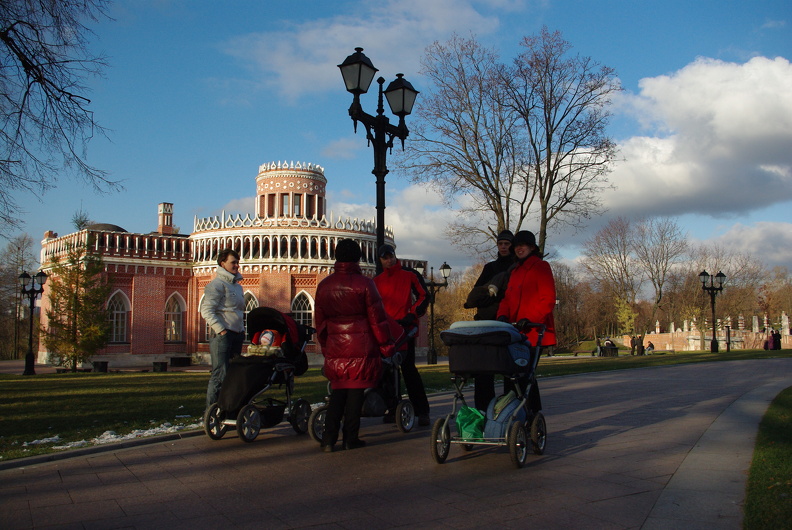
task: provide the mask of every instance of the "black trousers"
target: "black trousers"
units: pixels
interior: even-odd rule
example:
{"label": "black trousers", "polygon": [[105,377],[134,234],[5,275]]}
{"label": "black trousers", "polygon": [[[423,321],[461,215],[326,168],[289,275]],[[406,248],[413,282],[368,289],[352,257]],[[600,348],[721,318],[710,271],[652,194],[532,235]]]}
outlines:
{"label": "black trousers", "polygon": [[331,393],[325,420],[325,427],[322,438],[322,445],[327,446],[337,442],[342,419],[343,417],[343,442],[348,443],[359,440],[360,419],[364,398],[364,389],[333,389]]}
{"label": "black trousers", "polygon": [[[430,409],[425,389],[420,374],[417,369],[415,363],[415,339],[409,339],[407,345],[407,349],[401,365],[401,371],[409,398],[412,403],[416,416],[428,414]],[[392,413],[396,411],[389,411]]]}
{"label": "black trousers", "polygon": [[495,396],[495,388],[494,375],[482,375],[474,375],[474,403],[476,408],[482,411],[486,411],[490,402]]}

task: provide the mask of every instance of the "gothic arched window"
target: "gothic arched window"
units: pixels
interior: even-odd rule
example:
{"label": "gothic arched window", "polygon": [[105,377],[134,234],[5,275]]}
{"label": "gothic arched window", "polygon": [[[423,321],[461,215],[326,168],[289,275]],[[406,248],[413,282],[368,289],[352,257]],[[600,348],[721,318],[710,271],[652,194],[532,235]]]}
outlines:
{"label": "gothic arched window", "polygon": [[129,312],[125,297],[121,293],[117,293],[108,301],[108,311],[110,327],[110,338],[109,342],[114,343],[120,343],[127,342],[127,333]]}
{"label": "gothic arched window", "polygon": [[292,302],[291,307],[291,312],[295,321],[296,321],[307,326],[313,326],[313,308],[312,301],[306,293],[302,292],[296,296]]}
{"label": "gothic arched window", "polygon": [[259,306],[256,298],[250,293],[245,293],[244,299],[245,301],[244,319],[245,327],[247,333],[247,319],[248,315],[251,311]]}
{"label": "gothic arched window", "polygon": [[174,295],[169,298],[165,307],[165,341],[170,342],[178,342],[183,340],[183,320],[184,311],[181,303],[178,297]]}

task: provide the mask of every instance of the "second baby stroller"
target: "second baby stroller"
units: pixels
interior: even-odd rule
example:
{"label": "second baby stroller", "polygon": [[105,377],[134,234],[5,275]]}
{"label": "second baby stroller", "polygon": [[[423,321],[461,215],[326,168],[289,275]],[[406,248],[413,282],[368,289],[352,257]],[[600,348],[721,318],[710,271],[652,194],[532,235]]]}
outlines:
{"label": "second baby stroller", "polygon": [[[413,404],[409,399],[402,396],[401,389],[401,363],[403,356],[402,352],[397,351],[393,356],[382,360],[382,372],[377,387],[366,389],[361,413],[361,417],[385,417],[386,413],[393,414],[397,428],[404,433],[409,432],[415,424],[415,414]],[[329,400],[329,395],[324,398],[326,402],[312,411],[309,423],[309,433],[314,440],[321,444]],[[404,330],[394,346],[397,350],[417,334],[417,327],[411,327]],[[328,391],[332,392],[331,386],[328,381]]]}
{"label": "second baby stroller", "polygon": [[[305,347],[315,329],[298,323],[291,317],[272,308],[262,307],[249,311],[247,319],[247,334],[251,341],[246,354],[232,360],[220,390],[217,402],[208,407],[204,416],[204,431],[211,438],[217,440],[223,437],[229,427],[235,427],[240,438],[246,442],[254,441],[262,428],[272,427],[282,422],[285,416],[298,435],[307,432],[311,408],[310,403],[303,399],[293,400],[294,378],[305,373],[308,367]],[[269,397],[264,395],[274,387],[283,388],[283,397]]]}

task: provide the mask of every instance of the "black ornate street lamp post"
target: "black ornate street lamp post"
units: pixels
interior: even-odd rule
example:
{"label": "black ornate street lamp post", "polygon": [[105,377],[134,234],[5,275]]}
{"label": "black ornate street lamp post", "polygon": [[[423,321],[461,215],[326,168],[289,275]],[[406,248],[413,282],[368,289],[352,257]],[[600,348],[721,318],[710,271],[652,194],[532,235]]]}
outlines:
{"label": "black ornate street lamp post", "polygon": [[[448,278],[451,272],[451,268],[445,261],[439,269],[443,278],[443,283],[434,282],[433,267],[430,270],[430,281],[426,283],[430,305],[430,310],[429,351],[427,357],[427,364],[437,364],[437,352],[435,348],[434,317],[434,306],[436,293],[442,288],[448,286]],[[415,268],[423,276],[424,270],[421,266]]]}
{"label": "black ornate street lamp post", "polygon": [[47,275],[42,271],[40,271],[32,278],[27,272],[23,272],[19,277],[19,281],[22,295],[27,296],[29,300],[30,316],[28,351],[25,358],[25,366],[23,375],[35,375],[35,360],[33,352],[34,315],[35,303],[36,298],[44,291],[44,285],[47,279]]}
{"label": "black ornate street lamp post", "polygon": [[716,354],[718,350],[717,330],[715,316],[715,299],[717,294],[723,290],[723,283],[725,282],[726,276],[720,271],[714,276],[709,275],[705,269],[699,274],[699,278],[702,284],[702,289],[710,295],[711,301],[712,329],[711,352]]}
{"label": "black ornate street lamp post", "polygon": [[[394,138],[399,138],[404,149],[404,141],[409,134],[404,118],[411,113],[418,93],[401,73],[383,90],[385,80],[381,77],[377,79],[379,85],[377,115],[373,116],[363,111],[360,101],[360,95],[367,92],[377,70],[366,55],[362,53],[363,49],[358,47],[354,53],[346,58],[339,66],[348,92],[353,93],[353,101],[348,112],[354,123],[355,133],[359,121],[366,127],[367,139],[374,151],[374,168],[372,172],[376,178],[376,225],[377,249],[384,244],[385,177],[388,172],[386,161],[388,149],[392,149]],[[392,113],[400,118],[397,126],[389,123],[389,118],[384,115],[383,94],[387,100]],[[377,259],[377,271],[381,272],[382,264]]]}

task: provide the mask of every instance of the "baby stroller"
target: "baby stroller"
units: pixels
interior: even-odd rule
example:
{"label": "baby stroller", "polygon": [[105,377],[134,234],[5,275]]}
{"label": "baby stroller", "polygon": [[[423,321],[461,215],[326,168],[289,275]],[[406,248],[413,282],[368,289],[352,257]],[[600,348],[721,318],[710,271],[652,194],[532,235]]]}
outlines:
{"label": "baby stroller", "polygon": [[[415,414],[412,402],[408,399],[403,397],[401,391],[401,364],[403,357],[402,352],[396,351],[392,357],[382,359],[382,371],[378,386],[364,390],[364,400],[361,412],[361,417],[385,417],[387,411],[394,415],[394,420],[399,430],[404,433],[409,432],[415,424]],[[328,394],[324,399],[325,403],[312,411],[309,422],[311,437],[321,445],[326,415],[329,405],[329,394],[333,391],[328,381]],[[402,330],[402,334],[395,344],[397,350],[405,344],[407,340],[417,335],[417,326]],[[399,326],[394,322],[393,326]]]}
{"label": "baby stroller", "polygon": [[[530,447],[537,456],[544,453],[546,442],[546,424],[541,409],[541,402],[535,372],[540,354],[541,343],[545,325],[529,323],[522,328],[535,327],[539,332],[537,344],[533,347],[514,325],[498,321],[458,321],[439,335],[449,349],[449,368],[455,389],[452,411],[446,417],[435,420],[431,437],[431,453],[436,463],[443,463],[448,456],[451,444],[459,444],[468,451],[477,446],[508,446],[512,462],[518,469],[524,466]],[[479,374],[495,375],[501,374],[512,382],[515,390],[507,395],[493,398],[485,414],[467,407],[462,390],[468,378]],[[451,434],[451,423],[456,426],[457,436]]]}
{"label": "baby stroller", "polygon": [[[247,332],[251,342],[246,355],[232,359],[218,396],[218,401],[207,409],[204,416],[204,432],[215,441],[224,436],[229,427],[235,427],[240,438],[246,442],[254,441],[262,428],[272,427],[282,422],[285,416],[298,434],[307,432],[311,408],[310,403],[302,398],[293,401],[294,377],[301,375],[308,369],[308,363],[304,348],[315,330],[310,327],[297,323],[293,318],[272,308],[260,307],[249,312],[247,320]],[[265,393],[276,385],[284,390],[285,398],[265,397]]]}

